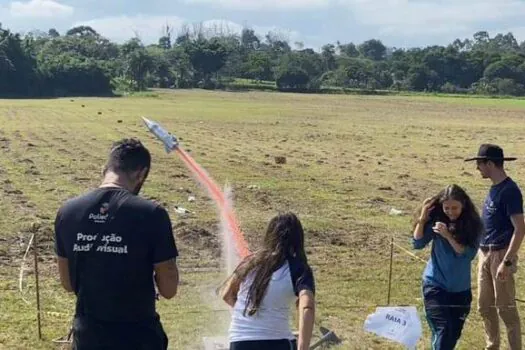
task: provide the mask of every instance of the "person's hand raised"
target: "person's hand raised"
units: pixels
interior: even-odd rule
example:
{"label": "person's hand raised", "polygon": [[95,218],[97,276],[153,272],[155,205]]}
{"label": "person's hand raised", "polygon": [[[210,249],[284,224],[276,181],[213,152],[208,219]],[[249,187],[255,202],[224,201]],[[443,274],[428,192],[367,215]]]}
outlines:
{"label": "person's hand raised", "polygon": [[434,205],[436,200],[433,198],[427,198],[423,203],[419,219],[420,224],[425,224],[429,219],[429,215],[432,210],[434,209],[435,205]]}

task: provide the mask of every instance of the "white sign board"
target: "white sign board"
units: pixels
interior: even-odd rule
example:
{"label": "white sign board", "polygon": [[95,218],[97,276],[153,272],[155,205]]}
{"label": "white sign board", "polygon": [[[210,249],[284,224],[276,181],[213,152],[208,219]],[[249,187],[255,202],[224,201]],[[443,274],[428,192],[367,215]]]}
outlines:
{"label": "white sign board", "polygon": [[416,307],[378,307],[375,313],[368,316],[365,322],[364,327],[365,331],[373,333],[377,335],[405,345],[408,349],[415,349],[418,342],[422,335],[422,328],[420,319],[418,315]]}

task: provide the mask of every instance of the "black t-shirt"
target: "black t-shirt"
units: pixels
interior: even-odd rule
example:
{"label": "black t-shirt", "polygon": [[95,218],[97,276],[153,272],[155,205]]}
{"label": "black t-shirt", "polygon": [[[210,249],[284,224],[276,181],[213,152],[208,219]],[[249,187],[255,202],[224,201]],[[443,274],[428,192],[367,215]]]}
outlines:
{"label": "black t-shirt", "polygon": [[95,320],[118,322],[140,322],[155,318],[155,292],[153,275],[154,264],[178,257],[178,253],[173,235],[170,218],[165,209],[122,188],[99,188],[79,197],[67,201],[58,212],[55,223],[55,247],[57,255],[68,259],[71,283],[77,298],[76,316],[89,316]]}
{"label": "black t-shirt", "polygon": [[300,292],[304,290],[308,290],[315,294],[315,282],[314,278],[313,273],[309,265],[297,258],[288,258],[288,260],[292,282],[293,287],[295,295],[299,296]]}

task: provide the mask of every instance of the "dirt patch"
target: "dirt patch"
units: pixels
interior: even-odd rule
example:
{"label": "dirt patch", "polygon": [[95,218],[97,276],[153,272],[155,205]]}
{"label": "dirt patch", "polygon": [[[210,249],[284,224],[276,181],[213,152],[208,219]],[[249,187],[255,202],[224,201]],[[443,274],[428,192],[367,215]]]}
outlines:
{"label": "dirt patch", "polygon": [[180,241],[201,253],[200,255],[209,256],[210,252],[213,258],[219,258],[221,254],[221,246],[217,235],[202,227],[186,224],[184,222],[180,222],[174,229],[175,238]]}
{"label": "dirt patch", "polygon": [[180,179],[188,179],[189,177],[188,175],[181,173],[176,174],[170,175],[171,178]]}
{"label": "dirt patch", "polygon": [[389,251],[388,248],[389,244],[388,233],[376,228],[353,223],[348,226],[353,228],[346,230],[329,230],[325,231],[315,230],[307,230],[305,234],[307,238],[306,248],[310,251],[316,247],[325,247],[328,245],[333,247],[352,248],[346,253],[350,256],[357,256],[365,252],[373,253],[377,256],[387,256]]}
{"label": "dirt patch", "polygon": [[275,163],[278,164],[286,164],[287,162],[287,158],[284,156],[276,156],[275,158],[274,156]]}
{"label": "dirt patch", "polygon": [[73,176],[72,180],[75,182],[82,183],[86,183],[91,181],[92,179],[87,177],[83,177]]}
{"label": "dirt patch", "polygon": [[60,148],[56,151],[58,151],[58,153],[65,154],[71,154],[71,152],[64,148]]}
{"label": "dirt patch", "polygon": [[414,201],[418,199],[418,195],[413,192],[414,191],[408,190],[406,191],[401,196],[401,197],[407,199],[411,201]]}
{"label": "dirt patch", "polygon": [[0,135],[0,149],[4,150],[5,151],[9,151],[10,149],[10,140],[6,137],[4,137],[1,133]]}
{"label": "dirt patch", "polygon": [[348,246],[349,243],[345,236],[340,233],[333,231],[329,231],[323,232],[316,230],[307,230],[305,233],[306,236],[312,238],[311,244],[314,245],[321,243],[326,244],[340,246]]}
{"label": "dirt patch", "polygon": [[54,257],[54,244],[52,224],[49,222],[44,222],[29,221],[21,225],[20,232],[13,236],[0,239],[0,265],[11,266],[15,267],[19,266],[22,257],[26,249],[32,234],[35,233],[35,240],[38,246],[39,256],[39,261],[44,262],[51,262]]}
{"label": "dirt patch", "polygon": [[255,200],[257,204],[262,206],[266,208],[271,208],[271,206],[270,195],[267,193],[263,191],[258,190],[255,194]]}

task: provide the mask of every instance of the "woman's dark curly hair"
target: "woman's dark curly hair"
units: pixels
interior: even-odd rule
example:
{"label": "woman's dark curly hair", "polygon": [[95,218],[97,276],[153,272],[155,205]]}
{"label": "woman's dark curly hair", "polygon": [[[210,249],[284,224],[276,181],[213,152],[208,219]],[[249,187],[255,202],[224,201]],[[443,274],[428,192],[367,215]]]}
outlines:
{"label": "woman's dark curly hair", "polygon": [[[458,185],[453,184],[448,186],[432,198],[434,202],[434,207],[429,215],[429,222],[435,222],[440,221],[449,224],[450,220],[443,210],[443,202],[450,200],[456,200],[462,204],[462,211],[455,223],[455,228],[450,231],[458,243],[466,246],[470,246],[475,248],[480,236],[484,229],[481,218],[474,204],[466,192]],[[414,226],[415,226],[421,210],[421,206],[416,213],[417,217],[415,217]]]}

